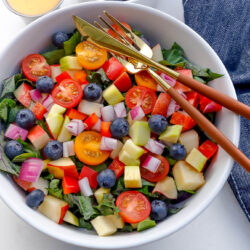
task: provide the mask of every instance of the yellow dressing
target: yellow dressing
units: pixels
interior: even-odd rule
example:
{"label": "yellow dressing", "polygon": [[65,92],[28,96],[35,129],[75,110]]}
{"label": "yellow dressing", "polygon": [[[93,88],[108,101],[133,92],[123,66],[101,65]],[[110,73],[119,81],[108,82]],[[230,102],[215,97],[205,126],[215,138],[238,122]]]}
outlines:
{"label": "yellow dressing", "polygon": [[60,1],[61,0],[8,0],[8,2],[11,8],[17,12],[21,13],[22,14],[34,16],[32,15],[40,15],[45,13],[51,10],[57,6]]}

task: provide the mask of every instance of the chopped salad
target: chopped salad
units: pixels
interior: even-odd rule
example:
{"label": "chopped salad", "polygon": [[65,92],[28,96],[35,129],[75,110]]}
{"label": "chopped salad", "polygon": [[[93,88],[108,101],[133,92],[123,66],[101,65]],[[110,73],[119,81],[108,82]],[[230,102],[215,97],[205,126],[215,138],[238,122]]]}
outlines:
{"label": "chopped salad", "polygon": [[[0,136],[1,149],[0,169],[12,175],[14,181],[26,194],[26,202],[28,207],[36,209],[53,221],[60,224],[64,222],[79,228],[94,229],[100,237],[113,234],[117,231],[141,231],[155,226],[159,222],[179,211],[184,205],[186,200],[205,184],[204,172],[211,159],[217,152],[218,146],[201,131],[194,121],[154,80],[145,70],[134,75],[130,74],[117,58],[104,49],[96,46],[82,37],[77,30],[70,34],[59,31],[51,37],[54,49],[43,53],[27,55],[23,60],[19,73],[5,80],[0,97],[0,113],[2,132]],[[153,47],[153,59],[205,84],[221,75],[194,65],[185,58],[184,50],[175,42],[170,49],[162,49],[159,43]],[[179,93],[213,122],[216,112],[221,111],[221,106],[162,73],[157,72],[171,84]],[[132,30],[139,36],[150,44],[139,31]],[[110,35],[119,39],[113,31],[109,30]],[[119,27],[113,25],[119,33]],[[130,30],[130,26],[124,23]]]}

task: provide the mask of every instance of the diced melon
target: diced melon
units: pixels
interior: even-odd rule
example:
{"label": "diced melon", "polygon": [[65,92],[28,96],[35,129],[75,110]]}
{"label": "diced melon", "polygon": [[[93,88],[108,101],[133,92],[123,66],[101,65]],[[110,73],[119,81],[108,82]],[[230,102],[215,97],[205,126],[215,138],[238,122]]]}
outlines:
{"label": "diced melon", "polygon": [[114,84],[111,85],[103,91],[103,98],[109,103],[107,104],[114,105],[118,103],[123,101],[124,100],[124,96],[122,94]]}
{"label": "diced melon", "polygon": [[92,115],[90,114],[95,113],[100,119],[101,115],[101,108],[103,108],[103,104],[96,103],[94,102],[90,102],[86,100],[81,100],[80,104],[79,102],[78,111],[79,111],[87,115]]}
{"label": "diced melon", "polygon": [[119,160],[123,163],[128,166],[138,166],[140,165],[140,161],[139,159],[135,159],[130,156],[125,150],[121,150],[119,154]]}
{"label": "diced melon", "polygon": [[202,186],[205,182],[205,180],[203,174],[199,172],[184,161],[178,161],[174,166],[172,170],[173,171],[173,175],[176,183],[177,188],[179,191],[184,190],[196,190]]}
{"label": "diced melon", "polygon": [[77,217],[71,212],[68,210],[65,215],[63,219],[63,221],[64,221],[68,223],[76,226],[79,227],[79,221]]}
{"label": "diced melon", "polygon": [[58,136],[62,126],[63,122],[63,116],[59,114],[56,114],[52,116],[46,118],[47,125],[50,131],[50,132],[54,138],[55,139],[57,139]]}
{"label": "diced melon", "polygon": [[140,167],[138,166],[125,166],[124,174],[124,178],[125,188],[141,188],[142,186],[140,171]]}
{"label": "diced melon", "polygon": [[81,70],[82,68],[83,67],[79,64],[77,59],[76,56],[66,56],[60,59],[60,64],[62,72],[68,70]]}
{"label": "diced melon", "polygon": [[125,224],[121,217],[118,215],[112,214],[114,215],[110,215],[106,216],[108,218],[112,220],[115,225],[117,229],[122,229],[125,225]]}
{"label": "diced melon", "polygon": [[174,125],[172,126],[168,126],[166,130],[159,136],[159,139],[165,143],[176,143],[178,140],[180,136],[182,130],[182,126],[180,125]]}
{"label": "diced melon", "polygon": [[130,156],[131,158],[136,159],[141,158],[139,157],[145,153],[144,149],[136,145],[135,144],[131,139],[128,139],[125,143],[122,150],[126,151]]}
{"label": "diced melon", "polygon": [[53,105],[50,110],[47,117],[48,118],[57,114],[60,115],[64,114],[64,113],[66,110],[67,109],[57,104],[53,104]]}
{"label": "diced melon", "polygon": [[117,145],[116,149],[111,152],[110,157],[111,159],[115,159],[119,154],[123,146],[123,143],[119,140],[117,140]]}
{"label": "diced melon", "polygon": [[193,167],[200,172],[203,168],[207,160],[207,159],[198,149],[194,148],[193,148],[189,154],[187,156],[185,160],[188,163]]}
{"label": "diced melon", "polygon": [[70,120],[68,116],[65,116],[63,124],[61,130],[57,139],[60,142],[65,142],[70,140],[72,136],[72,135],[68,130],[66,127],[67,124],[70,123]]}
{"label": "diced melon", "polygon": [[38,150],[42,149],[50,140],[50,138],[46,132],[41,126],[37,125],[36,125],[29,131],[28,136],[27,136],[30,141],[34,147]]}
{"label": "diced melon", "polygon": [[112,219],[111,219],[106,216],[99,216],[97,217],[91,221],[91,223],[94,228],[99,236],[108,236],[114,234],[117,230],[117,229]]}
{"label": "diced melon", "polygon": [[95,197],[99,205],[101,203],[104,197],[104,194],[108,194],[110,193],[110,189],[101,187],[95,191],[94,194]]}
{"label": "diced melon", "polygon": [[151,59],[157,62],[159,62],[163,60],[163,56],[161,47],[159,43],[152,48],[153,55]]}
{"label": "diced melon", "polygon": [[169,199],[177,199],[177,189],[173,178],[168,176],[166,176],[163,180],[159,181],[154,188],[152,193],[158,192],[160,193]]}
{"label": "diced melon", "polygon": [[193,148],[198,148],[199,146],[199,137],[198,133],[194,130],[193,129],[183,133],[182,132],[179,138],[179,142],[184,146],[188,154]]}
{"label": "diced melon", "polygon": [[149,122],[143,121],[138,121],[134,122],[132,126],[131,126],[129,130],[129,134],[135,144],[139,146],[145,146],[147,143],[150,137],[150,133],[151,133],[148,123]]}

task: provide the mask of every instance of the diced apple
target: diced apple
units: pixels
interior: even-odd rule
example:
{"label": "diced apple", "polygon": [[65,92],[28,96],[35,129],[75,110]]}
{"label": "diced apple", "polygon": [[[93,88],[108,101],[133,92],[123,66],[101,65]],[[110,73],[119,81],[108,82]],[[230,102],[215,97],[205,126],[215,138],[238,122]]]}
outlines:
{"label": "diced apple", "polygon": [[125,150],[121,150],[119,154],[119,160],[123,163],[128,166],[138,166],[140,165],[140,161],[139,159],[135,159],[130,156]]}
{"label": "diced apple", "polygon": [[125,143],[122,150],[126,151],[130,156],[131,158],[136,159],[141,158],[139,157],[145,153],[144,149],[136,145],[135,144],[131,139],[128,139]]}
{"label": "diced apple", "polygon": [[203,174],[199,172],[184,161],[178,161],[174,166],[172,170],[175,181],[177,188],[179,191],[184,190],[196,190],[202,186],[205,182],[205,180]]}
{"label": "diced apple", "polygon": [[178,140],[180,136],[182,130],[182,126],[180,125],[175,125],[171,126],[168,126],[167,128],[159,137],[160,140],[165,143],[176,143]]}
{"label": "diced apple", "polygon": [[76,226],[79,227],[79,221],[77,217],[71,212],[68,210],[65,215],[63,219],[63,221]]}
{"label": "diced apple", "polygon": [[187,156],[185,160],[188,163],[193,167],[200,172],[201,172],[207,160],[207,159],[198,149],[194,148],[193,148],[189,154]]}
{"label": "diced apple", "polygon": [[110,157],[111,159],[115,159],[119,154],[123,146],[123,143],[119,140],[117,140],[117,145],[116,149],[111,152]]}
{"label": "diced apple", "polygon": [[46,122],[49,130],[54,139],[57,139],[58,136],[62,126],[63,122],[63,116],[59,114],[56,114],[52,116],[46,118]]}
{"label": "diced apple", "polygon": [[50,66],[51,70],[51,77],[54,82],[56,82],[56,77],[62,73],[60,66],[61,65],[52,65]]}
{"label": "diced apple", "polygon": [[139,146],[145,146],[147,143],[150,137],[150,129],[148,123],[149,122],[143,121],[137,121],[135,122],[134,122],[132,126],[131,126],[129,130],[129,134],[135,144]]}
{"label": "diced apple", "polygon": [[31,192],[36,189],[39,189],[43,191],[46,196],[48,194],[48,190],[49,184],[48,180],[45,179],[41,177],[39,177],[37,181],[30,184],[30,185],[27,191],[30,192]]}
{"label": "diced apple", "polygon": [[168,176],[161,181],[157,182],[156,186],[154,188],[152,193],[158,192],[159,193],[160,193],[169,199],[177,199],[177,189],[173,178]]}
{"label": "diced apple", "polygon": [[96,103],[94,102],[90,102],[85,100],[81,100],[80,104],[79,102],[78,111],[79,111],[87,115],[90,115],[94,113],[100,118],[101,116],[101,109],[103,106],[103,104]]}
{"label": "diced apple", "polygon": [[70,120],[68,116],[65,116],[63,124],[61,130],[57,139],[60,142],[65,142],[70,140],[72,136],[72,135],[68,130],[66,127],[67,124],[70,123]]}
{"label": "diced apple", "polygon": [[43,203],[38,207],[38,211],[39,211],[46,216],[55,222],[59,224],[63,223],[63,219],[67,211],[69,206],[68,203],[62,200],[56,198],[52,196],[48,195],[49,196],[45,196]]}
{"label": "diced apple", "polygon": [[159,62],[163,60],[163,56],[161,47],[159,43],[152,48],[153,55],[151,59],[157,62]]}
{"label": "diced apple", "polygon": [[194,130],[190,130],[181,134],[179,138],[179,142],[184,146],[188,154],[193,148],[198,148],[199,146],[199,137],[198,133]]}
{"label": "diced apple", "polygon": [[66,110],[67,109],[57,104],[53,104],[53,105],[50,110],[48,114],[47,118],[51,117],[55,115],[63,115]]}
{"label": "diced apple", "polygon": [[109,103],[107,104],[114,105],[118,103],[123,101],[124,100],[124,96],[122,94],[114,84],[111,85],[103,91],[103,98]]}
{"label": "diced apple", "polygon": [[110,193],[110,189],[101,187],[95,191],[94,194],[95,197],[99,205],[101,203],[104,197],[104,194],[108,194]]}
{"label": "diced apple", "polygon": [[140,167],[138,166],[125,166],[124,174],[124,178],[125,188],[140,188],[142,187],[140,171]]}
{"label": "diced apple", "polygon": [[48,143],[50,139],[47,133],[43,129],[41,126],[37,125],[36,125],[29,131],[28,136],[27,136],[30,141],[37,150],[39,150],[41,149]]}
{"label": "diced apple", "polygon": [[83,67],[79,64],[77,59],[76,56],[66,56],[60,59],[60,64],[62,72],[68,70],[81,70],[82,68]]}
{"label": "diced apple", "polygon": [[91,223],[94,228],[99,236],[108,236],[114,234],[117,230],[117,229],[112,219],[111,219],[106,216],[99,216],[97,217],[91,221]]}
{"label": "diced apple", "polygon": [[27,108],[30,106],[31,102],[31,97],[29,91],[32,90],[32,87],[25,83],[23,83],[14,91],[14,95],[19,102]]}
{"label": "diced apple", "polygon": [[121,217],[118,215],[112,214],[114,215],[110,215],[106,216],[107,218],[112,220],[115,225],[117,229],[122,229],[125,225],[125,224]]}

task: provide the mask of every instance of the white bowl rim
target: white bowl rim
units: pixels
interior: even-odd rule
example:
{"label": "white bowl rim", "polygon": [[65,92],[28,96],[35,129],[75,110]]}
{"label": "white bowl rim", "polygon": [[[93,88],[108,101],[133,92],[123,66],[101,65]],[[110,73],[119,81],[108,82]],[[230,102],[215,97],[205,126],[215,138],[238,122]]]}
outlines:
{"label": "white bowl rim", "polygon": [[[161,231],[156,235],[151,234],[151,236],[147,235],[147,238],[138,236],[142,233],[136,235],[132,241],[122,242],[122,245],[117,245],[112,242],[112,238],[102,237],[95,241],[88,241],[88,237],[73,241],[68,237],[57,232],[50,231],[45,226],[41,226],[40,221],[33,220],[29,217],[23,211],[18,209],[18,205],[12,200],[8,196],[4,190],[0,188],[0,197],[11,210],[15,212],[18,216],[33,227],[49,236],[73,245],[91,248],[106,249],[125,248],[137,246],[155,241],[172,234],[180,229],[189,223],[203,211],[206,209],[222,188],[230,173],[234,161],[228,156],[224,169],[223,175],[220,177],[220,181],[207,198],[203,200],[199,207],[193,211],[192,215],[183,219],[183,221],[173,226],[173,230],[167,234],[163,231]],[[55,15],[60,15],[71,10],[73,10],[77,7],[88,5],[91,6],[99,5],[108,6],[114,5],[121,6],[125,5],[140,10],[146,9],[145,10],[161,17],[169,19],[169,21],[177,23],[180,26],[184,26],[192,35],[200,40],[206,48],[221,65],[226,75],[230,78],[225,67],[216,53],[205,40],[189,27],[175,18],[161,11],[142,5],[129,2],[120,2],[112,1],[104,2],[99,1],[95,2],[88,2],[72,5],[47,14],[39,18],[19,32],[11,42],[5,47],[5,51],[9,51],[13,45],[15,47],[15,41],[26,33],[35,26],[47,19]],[[233,134],[232,142],[238,147],[240,132],[240,121],[238,116],[235,124],[236,128]],[[236,93],[231,80],[228,82],[232,98],[237,98]],[[0,59],[6,53],[4,52],[0,53]]]}

